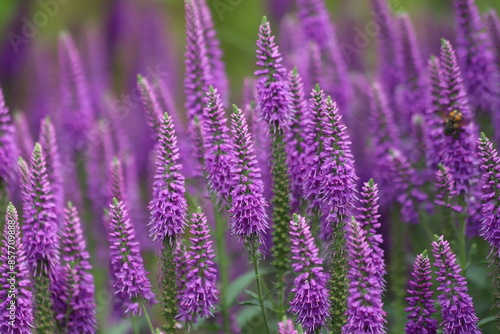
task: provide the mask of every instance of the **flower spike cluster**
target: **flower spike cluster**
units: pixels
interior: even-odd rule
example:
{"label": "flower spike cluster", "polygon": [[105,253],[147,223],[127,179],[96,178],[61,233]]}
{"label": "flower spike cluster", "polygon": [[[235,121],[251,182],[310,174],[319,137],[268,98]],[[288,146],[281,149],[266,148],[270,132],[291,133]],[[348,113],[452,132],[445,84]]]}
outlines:
{"label": "flower spike cluster", "polygon": [[126,209],[123,202],[114,198],[109,207],[109,221],[108,236],[110,248],[111,273],[113,280],[113,287],[117,296],[121,302],[125,313],[130,313],[133,315],[138,315],[142,313],[141,305],[145,303],[152,305],[156,303],[155,296],[152,291],[152,287],[145,270],[138,243]]}
{"label": "flower spike cluster", "polygon": [[437,276],[436,281],[440,283],[437,289],[439,292],[438,301],[441,307],[442,321],[440,325],[444,333],[458,333],[479,334],[481,332],[477,326],[478,322],[472,299],[468,292],[466,279],[461,274],[461,270],[460,265],[456,263],[456,255],[452,252],[449,242],[444,240],[443,236],[436,237],[436,241],[432,242],[432,250],[435,260],[436,274]]}
{"label": "flower spike cluster", "polygon": [[212,261],[215,256],[212,246],[212,241],[209,240],[210,236],[209,230],[206,218],[199,207],[197,213],[193,214],[190,227],[190,231],[192,236],[190,239],[192,244],[188,253],[188,257],[186,281],[185,289],[180,292],[179,309],[179,313],[178,318],[183,321],[195,323],[198,317],[205,318],[212,315],[212,310],[217,302],[219,293],[216,286],[217,271],[215,267],[215,263]]}
{"label": "flower spike cluster", "polygon": [[233,150],[236,160],[233,165],[233,179],[234,187],[232,193],[232,206],[229,210],[231,218],[231,227],[232,233],[237,235],[245,241],[249,241],[255,239],[261,242],[263,235],[268,228],[266,209],[267,204],[263,195],[263,184],[261,179],[260,170],[256,167],[257,163],[252,141],[245,118],[241,109],[233,105],[232,122],[232,126],[231,130],[234,138]]}
{"label": "flower spike cluster", "polygon": [[149,204],[149,208],[150,216],[148,225],[150,228],[150,235],[154,241],[158,239],[161,243],[168,237],[172,242],[183,232],[187,210],[187,203],[185,197],[184,176],[180,173],[181,165],[178,164],[179,156],[176,137],[171,117],[165,113],[162,119],[157,147],[157,168],[153,185],[153,198]]}
{"label": "flower spike cluster", "polygon": [[[3,231],[3,239],[1,243],[0,256],[0,332],[7,334],[32,334],[34,322],[32,304],[32,294],[29,288],[31,284],[24,250],[24,246],[21,240],[17,211],[13,205],[9,203],[7,209]],[[10,287],[15,286],[15,293],[4,287]],[[14,305],[13,314],[11,305]]]}
{"label": "flower spike cluster", "polygon": [[432,298],[433,292],[431,289],[432,285],[431,266],[430,261],[427,255],[427,251],[424,251],[422,254],[418,255],[414,264],[412,275],[412,279],[409,283],[408,294],[411,296],[406,298],[410,306],[404,310],[409,313],[408,317],[408,321],[405,328],[405,333],[410,334],[418,334],[423,333],[432,334],[436,334],[437,328],[437,320],[432,318],[436,310],[434,306],[435,301]]}
{"label": "flower spike cluster", "polygon": [[328,292],[326,286],[327,276],[323,271],[323,261],[318,255],[318,249],[312,236],[309,227],[304,218],[298,215],[294,214],[293,219],[290,223],[290,235],[292,243],[292,267],[294,272],[298,274],[295,278],[292,290],[294,296],[291,302],[289,311],[297,317],[297,322],[301,324],[306,331],[316,331],[325,325],[329,316],[329,307]]}

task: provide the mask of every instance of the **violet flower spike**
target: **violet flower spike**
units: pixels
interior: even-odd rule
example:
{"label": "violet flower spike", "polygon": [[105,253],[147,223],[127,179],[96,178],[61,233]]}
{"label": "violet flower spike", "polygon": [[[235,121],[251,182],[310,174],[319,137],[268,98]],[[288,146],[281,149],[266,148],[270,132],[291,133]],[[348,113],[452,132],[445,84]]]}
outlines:
{"label": "violet flower spike", "polygon": [[66,301],[66,305],[69,305],[69,309],[63,315],[69,314],[66,325],[65,331],[71,334],[86,333],[91,334],[96,332],[97,328],[96,309],[96,305],[94,293],[95,287],[93,276],[90,272],[92,268],[89,261],[90,255],[88,252],[77,210],[70,201],[65,210],[64,226],[61,237],[61,256],[63,261],[67,263],[66,274],[68,287],[72,292],[68,293],[71,299]]}
{"label": "violet flower spike", "polygon": [[[32,334],[34,321],[32,303],[32,294],[29,288],[32,284],[31,282],[23,244],[21,240],[17,211],[13,205],[9,203],[7,209],[3,231],[3,241],[1,242],[0,261],[0,295],[0,332],[7,334]],[[15,287],[15,293],[5,287]],[[11,305],[15,306],[12,311]]]}
{"label": "violet flower spike", "polygon": [[479,149],[480,167],[482,174],[483,185],[482,190],[482,198],[481,196],[483,217],[479,233],[489,243],[494,259],[500,257],[500,198],[498,198],[498,188],[500,185],[500,158],[496,149],[495,150],[490,140],[486,136],[483,132],[478,142]]}
{"label": "violet flower spike", "polygon": [[283,319],[283,321],[278,322],[278,334],[297,334],[297,331],[294,326],[292,319]]}
{"label": "violet flower spike", "polygon": [[260,171],[257,166],[257,160],[254,151],[252,139],[247,126],[245,118],[241,109],[234,105],[232,116],[232,131],[234,139],[232,150],[235,155],[235,161],[232,165],[232,173],[233,177],[232,182],[234,185],[232,193],[232,205],[229,210],[231,227],[232,233],[238,235],[243,241],[248,242],[255,239],[260,242],[262,242],[263,235],[269,227],[267,221],[268,218],[266,212],[267,204],[263,194],[263,183],[261,179]]}
{"label": "violet flower spike", "polygon": [[495,10],[491,8],[491,10],[487,12],[484,16],[484,20],[491,40],[496,51],[496,60],[497,64],[500,64],[500,20]]}
{"label": "violet flower spike", "polygon": [[207,179],[210,189],[222,200],[228,203],[231,203],[232,182],[231,167],[234,162],[234,153],[232,150],[232,141],[227,124],[227,120],[220,95],[217,90],[211,86],[205,99],[205,106],[203,111],[202,126],[204,145],[204,159]]}
{"label": "violet flower spike", "polygon": [[312,236],[309,227],[304,218],[298,215],[294,214],[293,219],[290,223],[290,231],[292,259],[292,266],[293,270],[297,275],[294,280],[294,286],[291,291],[295,295],[290,302],[289,312],[297,317],[297,322],[307,331],[316,331],[325,325],[328,320],[330,305],[328,297],[328,291],[326,287],[327,281],[327,276],[323,271],[323,261],[318,255],[318,249]]}
{"label": "violet flower spike", "polygon": [[481,333],[477,325],[479,320],[476,315],[472,299],[468,292],[466,279],[461,274],[461,270],[460,265],[456,263],[456,256],[450,248],[449,242],[443,239],[443,235],[439,237],[435,236],[436,240],[432,244],[432,250],[435,260],[436,273],[439,286],[437,289],[439,292],[438,301],[441,307],[442,321],[439,327],[443,330],[443,334],[460,333],[477,334]]}
{"label": "violet flower spike", "polygon": [[150,83],[148,79],[139,75],[138,78],[138,86],[141,97],[142,104],[146,113],[148,125],[153,132],[155,136],[159,134],[161,124],[161,120],[162,114],[157,96],[153,86]]}
{"label": "violet flower spike", "polygon": [[288,128],[290,120],[290,101],[288,84],[286,78],[286,70],[282,64],[282,57],[274,40],[275,38],[272,34],[270,25],[265,16],[259,28],[259,33],[257,43],[257,66],[261,68],[255,72],[255,76],[259,77],[257,82],[258,102],[258,110],[260,110],[261,117],[269,123],[276,123],[279,128],[284,129]]}
{"label": "violet flower spike", "polygon": [[153,197],[148,206],[150,214],[148,226],[150,227],[150,237],[155,241],[164,242],[165,238],[169,238],[172,243],[183,232],[187,211],[187,203],[185,196],[184,176],[180,172],[181,166],[178,162],[179,156],[176,137],[171,117],[165,113],[162,119],[157,147],[157,169],[153,186]]}
{"label": "violet flower spike", "polygon": [[212,246],[213,242],[209,240],[210,234],[206,218],[199,207],[197,213],[194,213],[191,220],[190,229],[192,237],[190,238],[192,245],[188,253],[188,264],[185,289],[180,292],[179,311],[178,319],[192,323],[196,323],[198,317],[205,318],[211,316],[217,302],[219,293],[216,286],[217,272],[214,261],[212,261],[215,256]]}
{"label": "violet flower spike", "polygon": [[141,305],[146,303],[150,305],[157,303],[155,296],[152,291],[152,287],[145,270],[142,257],[140,253],[139,244],[136,240],[135,233],[130,221],[127,210],[122,202],[114,198],[109,207],[109,221],[108,236],[110,249],[111,272],[113,283],[113,287],[117,296],[121,301],[125,313],[130,313],[133,315],[140,315],[142,311]]}
{"label": "violet flower spike", "polygon": [[[329,96],[324,103],[325,112],[322,122],[324,126],[323,139],[325,148],[323,153],[324,159],[320,168],[321,185],[319,191],[319,196],[323,201],[323,213],[327,215],[326,221],[329,226],[323,226],[323,232],[332,231],[334,225],[345,223],[348,218],[353,214],[354,206],[356,199],[356,185],[358,178],[354,169],[354,160],[350,149],[351,143],[337,106]],[[331,235],[325,235],[326,239],[330,239]]]}
{"label": "violet flower spike", "polygon": [[94,117],[91,102],[90,92],[80,56],[73,40],[69,33],[65,32],[59,36],[59,53],[61,73],[61,87],[62,109],[63,115],[61,120],[64,126],[65,131],[67,131],[65,139],[69,140],[72,144],[74,149],[81,149],[86,142],[86,132],[90,127]]}
{"label": "violet flower spike", "polygon": [[2,91],[0,88],[0,188],[7,186],[12,186],[12,183],[15,178],[15,169],[18,152],[15,140],[15,134],[16,130],[9,110],[5,104],[4,96]]}
{"label": "violet flower spike", "polygon": [[443,79],[446,90],[444,90],[445,97],[447,102],[444,109],[447,116],[452,112],[456,112],[461,113],[462,121],[465,125],[456,130],[450,136],[445,136],[440,154],[441,162],[449,168],[454,179],[457,190],[461,194],[469,193],[477,181],[477,160],[476,145],[477,131],[470,108],[455,54],[450,42],[442,39],[441,58],[441,62],[443,70]]}
{"label": "violet flower spike", "polygon": [[347,318],[346,323],[343,328],[343,332],[348,333],[366,333],[381,334],[386,332],[386,314],[383,308],[382,296],[383,290],[381,284],[379,272],[384,270],[383,265],[371,262],[373,250],[368,243],[364,232],[353,217],[349,225],[349,229],[347,235],[347,247],[349,256],[348,271],[347,275],[349,282],[349,294],[347,300]]}
{"label": "violet flower spike", "polygon": [[433,292],[431,288],[432,284],[431,268],[430,261],[427,255],[427,251],[425,251],[421,254],[417,255],[412,274],[411,273],[412,278],[409,283],[408,294],[411,296],[406,298],[407,299],[409,306],[404,310],[410,314],[407,316],[408,320],[405,327],[405,334],[420,334],[424,333],[429,334],[436,334],[438,326],[437,325],[437,320],[432,318],[436,311],[434,304],[435,302],[432,298]]}
{"label": "violet flower spike", "polygon": [[291,112],[292,116],[290,124],[290,128],[285,135],[288,168],[289,168],[291,184],[292,208],[295,209],[299,206],[302,196],[302,190],[304,179],[304,156],[306,145],[304,138],[304,134],[307,123],[308,110],[307,103],[304,92],[302,78],[295,67],[288,75],[288,80],[292,105]]}
{"label": "violet flower spike", "polygon": [[125,190],[124,174],[121,161],[116,157],[114,157],[110,165],[108,174],[109,184],[108,195],[109,197],[107,202],[111,203],[113,198],[117,198],[120,201],[127,203],[127,194]]}
{"label": "violet flower spike", "polygon": [[186,97],[185,108],[188,114],[188,124],[192,123],[196,116],[202,117],[204,101],[203,99],[205,94],[213,80],[210,69],[210,65],[207,53],[207,46],[204,38],[203,31],[199,9],[196,0],[184,0],[185,4],[186,26],[185,72],[186,74],[184,82],[184,92]]}
{"label": "violet flower spike", "polygon": [[454,181],[449,169],[445,166],[441,164],[438,165],[438,170],[436,173],[436,184],[435,182],[436,190],[435,198],[434,202],[438,205],[451,209],[457,212],[462,212],[462,206],[452,204],[457,197],[458,193],[455,187]]}

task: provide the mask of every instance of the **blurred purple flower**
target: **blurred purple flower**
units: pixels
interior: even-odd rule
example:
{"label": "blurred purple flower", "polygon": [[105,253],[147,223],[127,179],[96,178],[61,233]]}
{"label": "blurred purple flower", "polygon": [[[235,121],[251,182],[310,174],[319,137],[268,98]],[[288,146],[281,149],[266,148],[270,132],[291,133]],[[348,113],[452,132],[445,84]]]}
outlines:
{"label": "blurred purple flower", "polygon": [[0,88],[0,187],[12,187],[12,183],[15,178],[15,171],[16,159],[18,154],[15,139],[15,134],[16,130],[13,121],[12,117],[5,103],[4,96],[2,91]]}

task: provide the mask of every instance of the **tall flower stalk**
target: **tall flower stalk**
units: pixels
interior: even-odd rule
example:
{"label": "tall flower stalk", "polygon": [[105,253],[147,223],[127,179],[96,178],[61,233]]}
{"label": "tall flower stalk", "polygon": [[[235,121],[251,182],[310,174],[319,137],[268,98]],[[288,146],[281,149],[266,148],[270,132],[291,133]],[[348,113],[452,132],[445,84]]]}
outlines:
{"label": "tall flower stalk", "polygon": [[270,24],[264,16],[260,26],[257,44],[257,65],[261,68],[254,73],[258,78],[257,88],[258,96],[258,107],[262,117],[268,124],[271,137],[271,159],[272,189],[273,195],[271,201],[273,212],[272,218],[273,222],[273,264],[277,271],[276,285],[279,297],[278,316],[281,317],[284,313],[284,304],[285,274],[289,267],[288,255],[290,247],[288,234],[291,208],[290,197],[290,182],[286,156],[285,134],[291,119],[289,89],[286,79],[286,71],[282,64],[282,58],[271,31]]}
{"label": "tall flower stalk", "polygon": [[44,155],[40,144],[36,143],[32,154],[29,170],[23,160],[19,161],[21,177],[24,217],[23,234],[23,243],[26,248],[26,257],[34,282],[35,308],[34,312],[36,333],[45,334],[53,333],[55,329],[55,318],[52,308],[51,290],[57,273],[56,269],[59,263],[59,237],[57,233],[57,218],[55,212],[55,201],[50,188]]}

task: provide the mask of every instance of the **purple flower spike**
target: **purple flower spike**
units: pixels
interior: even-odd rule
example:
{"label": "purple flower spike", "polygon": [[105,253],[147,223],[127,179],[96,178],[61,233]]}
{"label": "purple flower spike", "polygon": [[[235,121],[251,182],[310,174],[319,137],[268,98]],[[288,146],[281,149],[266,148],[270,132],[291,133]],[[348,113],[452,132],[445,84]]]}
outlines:
{"label": "purple flower spike", "polygon": [[257,65],[262,69],[255,71],[255,75],[259,77],[257,85],[259,110],[263,119],[270,123],[276,122],[278,126],[282,129],[288,128],[290,120],[290,101],[288,84],[286,78],[286,71],[282,64],[282,57],[274,40],[275,38],[272,34],[270,24],[264,16],[259,29],[259,34],[257,42]]}
{"label": "purple flower spike", "polygon": [[154,135],[157,135],[159,132],[161,124],[161,120],[162,114],[155,90],[150,83],[148,79],[138,75],[138,85],[141,97],[142,102],[147,116],[148,125],[153,131]]}
{"label": "purple flower spike", "polygon": [[292,203],[292,208],[296,208],[300,205],[300,201],[302,197],[302,188],[304,180],[304,154],[306,147],[304,139],[304,132],[307,125],[307,120],[308,110],[303,87],[302,79],[296,68],[289,73],[288,79],[292,104],[291,112],[292,116],[290,124],[290,130],[286,132],[286,140],[287,158],[291,181]]}
{"label": "purple flower spike", "polygon": [[457,190],[461,193],[468,193],[477,181],[477,161],[476,146],[477,130],[469,106],[455,54],[450,42],[442,39],[441,58],[441,62],[443,69],[443,77],[445,88],[444,93],[447,100],[445,107],[447,115],[453,112],[456,112],[462,115],[462,121],[465,125],[455,131],[450,135],[445,136],[440,154],[441,162],[449,168],[454,178]]}
{"label": "purple flower spike", "polygon": [[500,257],[500,199],[498,196],[498,189],[500,186],[500,159],[497,150],[493,148],[491,141],[482,133],[478,143],[481,166],[483,184],[482,191],[482,205],[483,219],[481,223],[480,234],[489,244],[492,252],[496,257]]}
{"label": "purple flower spike", "polygon": [[6,107],[2,90],[0,88],[0,187],[12,184],[13,178],[15,178],[15,166],[18,153],[15,141],[15,127],[8,108]]}
{"label": "purple flower spike", "polygon": [[113,281],[113,287],[117,296],[121,302],[125,313],[130,313],[133,315],[139,315],[143,312],[141,306],[145,303],[152,305],[157,302],[153,293],[151,284],[147,276],[148,274],[145,270],[138,243],[136,239],[134,230],[128,217],[128,213],[122,201],[118,201],[115,197],[109,207],[109,233],[108,237],[110,246],[111,273]]}
{"label": "purple flower spike", "polygon": [[456,333],[479,334],[481,332],[477,326],[479,319],[477,318],[472,299],[468,292],[466,279],[461,275],[461,268],[456,262],[456,256],[451,250],[448,241],[444,240],[442,236],[436,237],[436,241],[432,243],[433,253],[435,260],[434,266],[437,268],[436,273],[437,277],[436,279],[440,284],[437,289],[439,292],[438,301],[441,307],[442,321],[439,327],[443,329],[443,333]]}
{"label": "purple flower spike", "polygon": [[458,212],[462,212],[462,207],[456,205],[452,205],[452,203],[458,194],[455,188],[454,181],[449,169],[445,165],[440,164],[436,173],[436,187],[435,204],[446,207]]}
{"label": "purple flower spike", "polygon": [[481,19],[479,11],[474,0],[454,0],[454,4],[456,16],[457,32],[457,55],[462,71],[464,81],[469,97],[469,101],[473,107],[474,111],[481,111],[489,113],[495,118],[495,113],[499,106],[500,101],[498,97],[499,91],[497,83],[500,77],[497,66],[495,66],[495,56],[493,53],[493,46],[490,38]]}
{"label": "purple flower spike", "polygon": [[[323,201],[323,212],[328,215],[327,222],[329,226],[323,228],[323,232],[327,231],[331,231],[334,225],[344,223],[352,215],[356,198],[356,183],[358,179],[355,173],[354,166],[354,160],[350,149],[351,143],[341,116],[335,103],[328,97],[325,102],[324,107],[325,111],[322,123],[325,127],[323,137],[325,149],[324,154],[324,160],[320,170],[321,184],[319,192],[319,196]],[[328,239],[332,236],[327,234],[326,238]]]}
{"label": "purple flower spike", "polygon": [[62,119],[67,138],[74,147],[73,148],[80,149],[86,142],[87,133],[93,120],[93,113],[91,105],[91,98],[81,59],[72,37],[66,32],[60,35],[59,44],[59,51],[61,75]]}
{"label": "purple flower spike", "polygon": [[220,96],[217,90],[210,87],[205,100],[205,107],[203,113],[202,124],[204,144],[204,159],[208,182],[210,189],[219,196],[220,199],[228,203],[231,201],[232,183],[231,168],[234,158],[234,152],[232,152],[231,138],[229,132],[227,121]]}
{"label": "purple flower spike", "polygon": [[371,0],[371,4],[375,20],[379,27],[380,32],[377,36],[378,61],[380,65],[379,67],[380,71],[378,80],[382,83],[386,92],[392,97],[396,87],[401,81],[401,72],[402,62],[398,34],[396,28],[396,21],[392,15],[392,12],[386,0]]}
{"label": "purple flower spike", "polygon": [[[33,330],[33,323],[32,294],[29,288],[32,284],[30,281],[29,273],[23,244],[21,240],[17,211],[10,202],[7,209],[3,234],[3,242],[1,242],[0,263],[0,296],[0,332],[7,334],[30,334]],[[13,285],[16,289],[13,294],[7,287],[12,287]],[[12,313],[12,305],[15,306]]]}
{"label": "purple flower spike", "polygon": [[427,251],[424,251],[423,253],[417,256],[411,276],[412,278],[409,283],[408,293],[410,296],[405,299],[408,301],[409,307],[404,310],[409,313],[407,323],[405,329],[405,334],[436,334],[437,330],[437,320],[432,318],[436,310],[434,306],[435,301],[432,299],[433,291],[431,290],[432,284],[431,268],[430,261],[427,255]]}
{"label": "purple flower spike", "polygon": [[28,263],[35,276],[41,274],[53,276],[55,268],[59,261],[59,253],[58,248],[59,242],[59,238],[57,234],[57,218],[55,212],[55,203],[48,180],[45,158],[40,144],[36,142],[31,159],[31,165],[29,171],[26,171],[26,167],[24,162],[20,162],[24,216],[23,234],[24,234],[23,242],[26,248],[26,255]]}
{"label": "purple flower spike", "polygon": [[323,271],[323,261],[318,255],[318,249],[312,236],[309,227],[304,218],[298,215],[294,214],[293,219],[290,223],[290,231],[292,258],[292,268],[297,275],[294,280],[294,286],[291,292],[295,294],[290,303],[290,307],[289,311],[297,317],[297,322],[301,324],[306,331],[314,332],[324,326],[328,320],[330,305],[328,297],[328,291],[326,287],[327,280],[327,276]]}
{"label": "purple flower spike", "polygon": [[204,38],[202,25],[199,10],[195,0],[185,0],[186,30],[185,71],[186,75],[184,83],[184,91],[186,99],[185,108],[187,110],[189,123],[193,122],[196,117],[201,118],[203,112],[204,100],[204,95],[212,81],[212,77],[207,52],[207,46]]}
{"label": "purple flower spike", "polygon": [[53,194],[56,205],[56,214],[60,219],[57,220],[62,221],[62,216],[64,208],[64,188],[60,154],[55,129],[49,117],[47,117],[42,121],[39,140],[45,157],[49,183]]}
{"label": "purple flower spike", "polygon": [[234,138],[233,150],[235,154],[236,161],[233,165],[233,178],[234,188],[232,192],[232,206],[229,210],[231,217],[231,225],[232,233],[237,235],[246,242],[255,239],[262,241],[263,235],[268,228],[266,209],[267,204],[263,195],[263,184],[261,178],[260,171],[257,166],[257,160],[254,151],[251,137],[242,111],[233,105],[232,124],[232,131]]}
{"label": "purple flower spike", "polygon": [[217,271],[215,267],[215,263],[212,261],[215,256],[210,239],[210,235],[206,218],[199,207],[198,212],[193,214],[190,229],[192,237],[190,238],[192,245],[188,253],[189,258],[186,279],[186,288],[180,293],[179,308],[179,313],[178,317],[181,321],[185,321],[195,323],[198,317],[205,318],[211,316],[215,305],[218,301],[219,292],[216,286]]}
{"label": "purple flower spike", "polygon": [[214,86],[216,87],[221,94],[223,101],[227,101],[229,93],[228,80],[226,75],[224,62],[222,61],[223,53],[220,47],[220,43],[217,37],[217,33],[214,27],[214,24],[211,12],[206,0],[194,0],[198,2],[200,16],[200,20],[206,45],[207,54]]}
{"label": "purple flower spike", "polygon": [[162,120],[157,148],[157,169],[153,185],[153,198],[149,204],[149,208],[150,216],[148,225],[150,228],[150,235],[154,241],[157,240],[163,242],[165,238],[170,238],[172,243],[183,232],[187,211],[187,203],[185,196],[184,176],[180,173],[181,165],[178,164],[179,156],[176,137],[171,117],[165,113]]}
{"label": "purple flower spike", "polygon": [[284,320],[278,323],[278,334],[297,334],[297,331],[294,326],[292,319],[284,319]]}
{"label": "purple flower spike", "polygon": [[484,19],[491,39],[493,43],[494,47],[496,51],[496,58],[497,64],[500,64],[500,21],[496,11],[492,9],[486,13]]}
{"label": "purple flower spike", "polygon": [[66,310],[61,316],[63,321],[66,312],[70,311],[66,325],[66,332],[72,334],[85,333],[90,334],[95,333],[97,327],[96,312],[96,307],[94,293],[95,286],[93,277],[89,272],[92,268],[89,262],[90,256],[88,252],[77,210],[71,203],[68,203],[65,213],[64,226],[62,233],[61,246],[62,260],[67,263],[66,274],[67,279],[66,284],[72,293],[67,293],[71,300],[65,300],[65,304],[69,306],[69,310]]}
{"label": "purple flower spike", "polygon": [[378,186],[374,182],[372,178],[369,181],[364,183],[362,187],[359,203],[357,220],[366,237],[366,241],[372,250],[371,256],[372,258],[372,262],[378,269],[379,280],[381,288],[384,289],[385,285],[385,281],[384,277],[386,273],[384,259],[384,252],[381,246],[383,242],[382,235],[376,232],[381,226],[379,220],[380,216],[379,211],[379,203]]}
{"label": "purple flower spike", "polygon": [[117,198],[120,201],[127,203],[127,198],[125,188],[124,175],[121,161],[116,157],[114,157],[111,163],[109,170],[109,187],[108,192],[109,198],[107,202],[111,203],[113,198]]}
{"label": "purple flower spike", "polygon": [[409,163],[406,157],[399,150],[391,150],[390,156],[393,187],[397,201],[401,207],[401,220],[407,223],[419,223],[419,215],[418,215],[420,204],[425,202],[427,195],[418,189],[422,182],[421,178],[419,178],[414,169]]}
{"label": "purple flower spike", "polygon": [[378,263],[371,262],[373,250],[368,243],[364,232],[357,221],[353,217],[349,225],[347,240],[347,248],[349,256],[348,271],[347,275],[349,282],[347,305],[347,319],[343,329],[344,333],[366,333],[381,334],[386,332],[386,322],[382,299],[383,290],[380,279],[380,272],[385,268]]}

